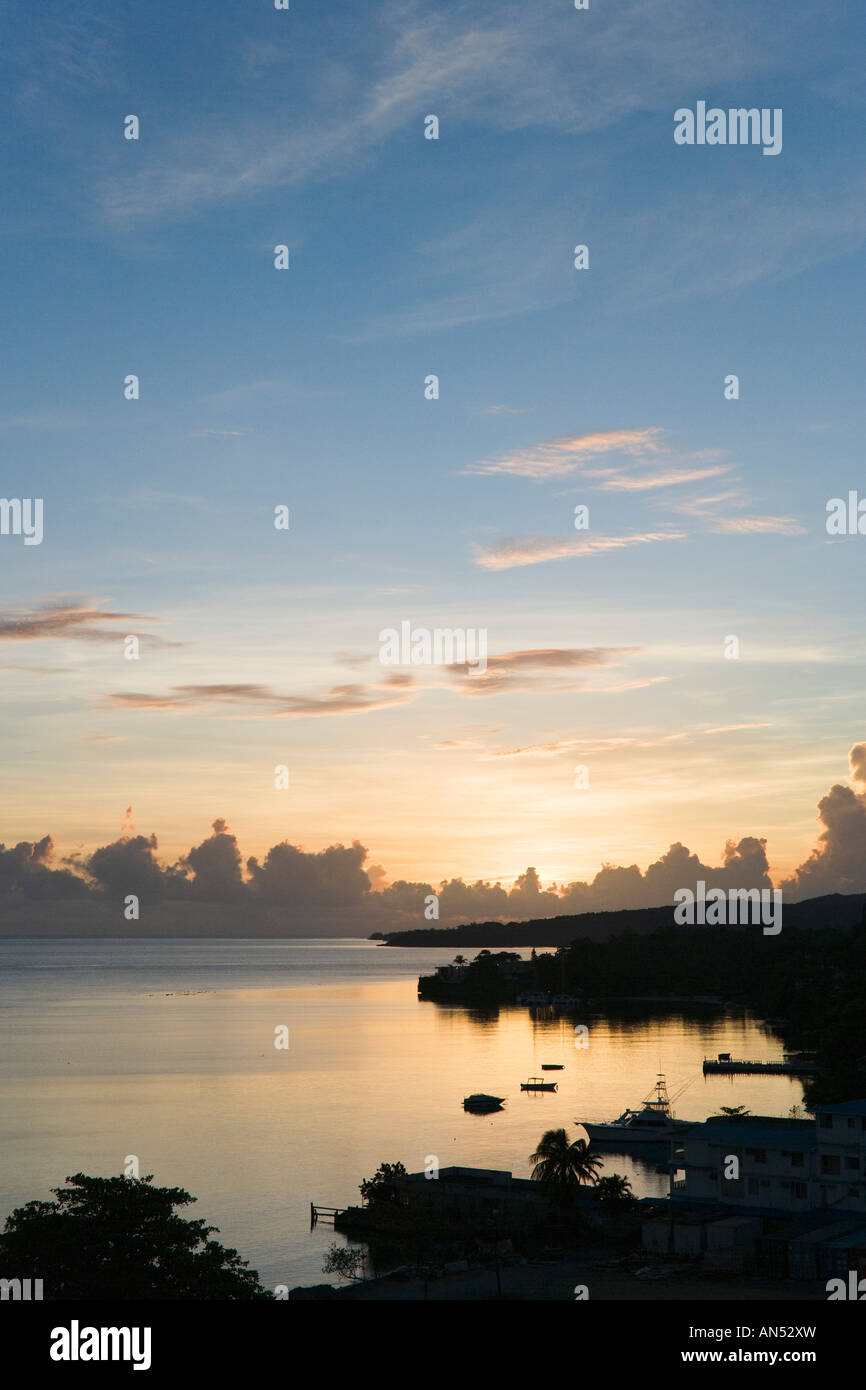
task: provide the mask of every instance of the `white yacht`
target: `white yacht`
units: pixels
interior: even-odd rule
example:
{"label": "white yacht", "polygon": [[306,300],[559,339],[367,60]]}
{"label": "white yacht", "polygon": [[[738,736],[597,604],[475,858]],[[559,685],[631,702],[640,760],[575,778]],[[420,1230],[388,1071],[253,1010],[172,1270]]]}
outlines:
{"label": "white yacht", "polygon": [[600,1145],[613,1144],[629,1145],[641,1143],[666,1143],[668,1139],[689,1128],[688,1122],[676,1120],[667,1092],[664,1074],[659,1074],[654,1089],[639,1109],[626,1109],[615,1121],[604,1123],[593,1123],[581,1120],[575,1121],[586,1130],[590,1140]]}

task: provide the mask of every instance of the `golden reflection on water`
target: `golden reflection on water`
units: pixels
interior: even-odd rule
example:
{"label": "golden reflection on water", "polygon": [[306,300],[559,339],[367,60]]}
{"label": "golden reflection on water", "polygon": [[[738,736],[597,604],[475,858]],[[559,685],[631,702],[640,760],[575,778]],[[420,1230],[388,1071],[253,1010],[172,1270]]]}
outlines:
{"label": "golden reflection on water", "polygon": [[[415,976],[397,980],[229,987],[153,990],[119,996],[107,988],[83,999],[62,993],[48,1005],[26,1009],[2,1036],[4,1126],[0,1217],[25,1200],[43,1196],[72,1172],[120,1173],[126,1154],[138,1154],[141,1173],[153,1173],[157,1183],[183,1186],[199,1198],[194,1214],[214,1223],[269,1284],[320,1282],[323,1253],[334,1236],[326,1227],[309,1231],[309,1203],[344,1205],[356,1200],[358,1183],[386,1160],[420,1171],[433,1155],[441,1165],[490,1166],[528,1177],[530,1157],[544,1129],[564,1127],[577,1138],[577,1120],[609,1120],[650,1093],[658,1070],[665,1072],[671,1094],[686,1086],[674,1107],[680,1118],[701,1120],[724,1104],[745,1105],[755,1113],[782,1115],[803,1098],[799,1082],[787,1077],[702,1077],[701,1060],[720,1051],[767,1059],[781,1056],[781,1045],[745,1016],[677,1015],[626,1020],[597,1016],[535,1017],[522,1006],[488,1014],[418,1002]],[[668,1182],[653,1160],[605,1154],[605,1172],[626,1173],[639,1195],[664,1194]],[[543,1062],[563,1062],[556,1093],[521,1093],[520,1081],[541,1074]],[[506,1098],[504,1108],[492,1115],[468,1114],[462,1097],[479,1090]],[[574,1022],[588,1025],[588,1047],[575,1048]],[[289,1027],[289,1050],[274,1048],[275,1028]]]}

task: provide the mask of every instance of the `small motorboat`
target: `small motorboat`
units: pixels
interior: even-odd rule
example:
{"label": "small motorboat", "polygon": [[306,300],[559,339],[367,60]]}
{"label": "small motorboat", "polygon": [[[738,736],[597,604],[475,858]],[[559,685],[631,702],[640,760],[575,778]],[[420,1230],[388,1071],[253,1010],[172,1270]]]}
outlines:
{"label": "small motorboat", "polygon": [[534,1091],[538,1090],[547,1091],[556,1091],[558,1088],[558,1083],[545,1080],[541,1078],[533,1077],[522,1083],[521,1084],[521,1091]]}
{"label": "small motorboat", "polygon": [[463,1105],[465,1110],[478,1113],[488,1113],[501,1109],[504,1099],[482,1093],[478,1093],[464,1098]]}
{"label": "small motorboat", "polygon": [[541,1071],[560,1070],[564,1068],[564,1064],[541,1064]]}

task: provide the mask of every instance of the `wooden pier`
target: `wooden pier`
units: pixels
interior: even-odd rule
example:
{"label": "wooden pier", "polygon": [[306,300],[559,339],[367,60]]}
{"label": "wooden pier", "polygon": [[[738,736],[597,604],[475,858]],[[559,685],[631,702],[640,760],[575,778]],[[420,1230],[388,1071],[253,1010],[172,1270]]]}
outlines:
{"label": "wooden pier", "polygon": [[311,1225],[312,1230],[320,1220],[326,1224],[334,1225],[336,1216],[341,1214],[347,1209],[318,1205],[310,1203]]}
{"label": "wooden pier", "polygon": [[819,1069],[814,1062],[798,1061],[787,1061],[768,1062],[726,1058],[712,1059],[703,1060],[703,1074],[742,1074],[805,1075],[814,1073]]}

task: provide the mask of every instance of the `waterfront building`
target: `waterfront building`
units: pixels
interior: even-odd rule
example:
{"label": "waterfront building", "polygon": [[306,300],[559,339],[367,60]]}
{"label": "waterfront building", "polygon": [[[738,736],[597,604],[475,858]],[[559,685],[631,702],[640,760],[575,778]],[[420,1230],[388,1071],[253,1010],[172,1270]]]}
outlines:
{"label": "waterfront building", "polygon": [[820,1107],[812,1121],[754,1116],[714,1116],[677,1136],[671,1187],[671,1201],[693,1204],[710,1203],[736,1211],[757,1211],[769,1214],[825,1211],[829,1214],[866,1213],[866,1099]]}

